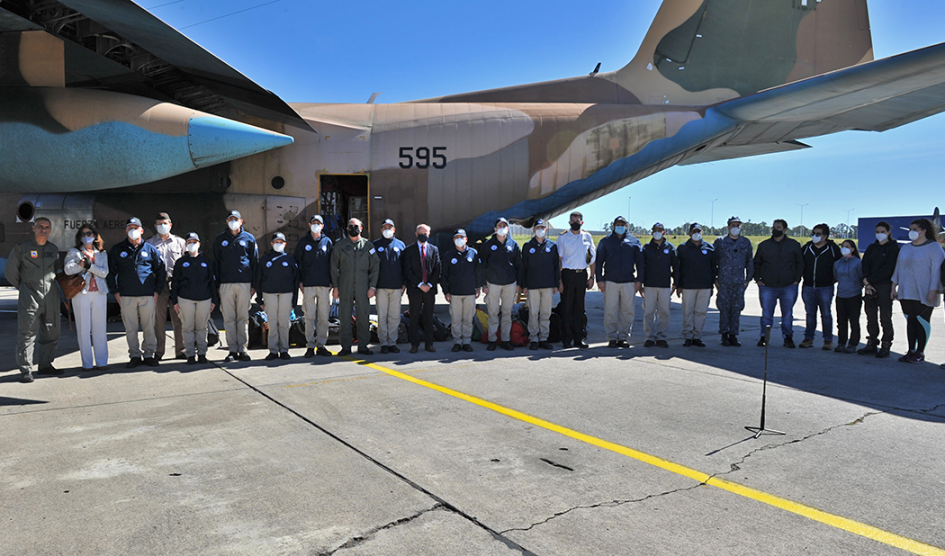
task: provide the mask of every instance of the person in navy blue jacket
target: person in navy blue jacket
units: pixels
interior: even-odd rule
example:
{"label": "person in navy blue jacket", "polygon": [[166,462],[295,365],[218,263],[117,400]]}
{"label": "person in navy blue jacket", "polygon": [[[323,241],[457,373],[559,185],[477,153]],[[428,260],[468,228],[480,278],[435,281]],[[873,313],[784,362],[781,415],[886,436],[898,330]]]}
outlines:
{"label": "person in navy blue jacket", "polygon": [[442,269],[440,273],[440,284],[447,301],[450,305],[451,327],[454,344],[452,351],[457,352],[461,350],[472,352],[471,338],[472,334],[472,322],[476,312],[476,300],[481,293],[484,277],[478,251],[467,245],[468,239],[465,230],[459,229],[454,232],[453,241],[454,245],[446,254],[442,261]]}
{"label": "person in navy blue jacket", "polygon": [[219,302],[212,262],[206,255],[200,252],[200,239],[197,233],[192,232],[185,239],[185,253],[176,263],[171,285],[169,300],[174,310],[180,317],[183,341],[188,364],[205,363],[208,346],[207,334],[210,315]]}
{"label": "person in navy blue jacket", "polygon": [[243,220],[239,211],[233,209],[226,218],[228,230],[217,236],[213,245],[214,273],[218,281],[219,295],[229,353],[223,362],[249,361],[250,357],[246,352],[248,340],[248,322],[251,300],[254,293],[253,283],[257,274],[258,256],[256,241],[253,235],[243,230]]}
{"label": "person in navy blue jacket", "polygon": [[669,327],[672,285],[678,271],[678,260],[675,247],[665,239],[665,226],[658,222],[652,226],[652,240],[643,246],[645,277],[643,282],[644,318],[645,347],[669,347],[666,333]]}
{"label": "person in navy blue jacket", "polygon": [[299,287],[302,294],[307,349],[303,357],[310,358],[315,355],[324,356],[332,356],[325,346],[328,337],[330,308],[332,303],[332,286],[330,265],[333,243],[323,232],[324,222],[320,215],[314,215],[310,220],[310,232],[300,239],[295,248],[294,255],[299,267]]}
{"label": "person in navy blue jacket", "polygon": [[554,349],[549,341],[550,319],[552,304],[552,296],[558,293],[558,287],[561,279],[560,264],[560,257],[555,243],[546,238],[547,225],[544,220],[538,218],[533,227],[534,237],[522,248],[522,276],[521,285],[527,298],[529,313],[528,329],[531,341],[529,346],[531,350],[544,349]]}
{"label": "person in navy blue jacket", "polygon": [[285,252],[286,242],[284,234],[276,232],[271,238],[271,250],[260,259],[255,287],[258,302],[265,308],[269,324],[268,345],[270,353],[265,359],[271,361],[280,358],[284,360],[290,359],[289,350],[289,330],[291,323],[291,311],[297,302],[298,286],[298,265],[294,257]]}
{"label": "person in navy blue jacket", "polygon": [[598,287],[604,295],[604,326],[609,342],[608,347],[628,347],[635,314],[635,295],[642,290],[642,284],[645,274],[641,242],[628,231],[626,218],[619,216],[613,222],[613,232],[599,242],[596,255],[596,273],[598,277]]}
{"label": "person in navy blue jacket", "polygon": [[[132,217],[126,225],[126,239],[112,247],[108,254],[109,264],[109,272],[106,280],[109,290],[119,302],[129,350],[130,360],[126,367],[134,368],[141,364],[143,355],[145,364],[152,366],[158,365],[154,355],[157,345],[154,323],[154,313],[158,296],[166,285],[166,272],[162,258],[156,248],[142,240],[143,228],[140,219]],[[139,324],[143,333],[143,343],[139,348],[138,333]]]}
{"label": "person in navy blue jacket", "polygon": [[692,223],[689,231],[690,239],[677,248],[679,267],[675,286],[678,297],[682,297],[684,346],[706,347],[701,338],[709,303],[718,274],[718,261],[714,246],[703,239],[702,226],[697,223]]}
{"label": "person in navy blue jacket", "polygon": [[386,219],[381,228],[382,237],[373,241],[375,249],[380,260],[377,286],[375,290],[375,302],[378,318],[378,336],[381,347],[381,354],[389,353],[400,353],[396,345],[398,328],[400,323],[403,295],[406,289],[404,279],[402,262],[401,258],[406,246],[404,242],[395,237],[396,229],[394,223],[391,219]]}
{"label": "person in navy blue jacket", "polygon": [[[481,247],[480,257],[484,270],[486,285],[482,290],[486,295],[489,343],[487,350],[492,351],[496,349],[500,331],[503,350],[514,350],[511,341],[511,313],[516,294],[521,291],[520,286],[522,267],[520,246],[511,237],[509,223],[505,218],[499,218],[495,224],[495,235]],[[498,323],[501,304],[501,329]]]}

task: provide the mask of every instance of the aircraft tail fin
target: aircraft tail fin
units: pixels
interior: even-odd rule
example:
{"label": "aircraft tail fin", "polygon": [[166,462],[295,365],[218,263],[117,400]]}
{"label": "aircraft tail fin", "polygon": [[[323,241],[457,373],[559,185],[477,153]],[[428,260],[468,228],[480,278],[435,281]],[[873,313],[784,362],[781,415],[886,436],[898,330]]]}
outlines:
{"label": "aircraft tail fin", "polygon": [[766,89],[872,60],[873,56],[867,0],[665,0],[634,59],[615,75],[618,85],[634,94],[643,104],[708,105],[748,95]]}

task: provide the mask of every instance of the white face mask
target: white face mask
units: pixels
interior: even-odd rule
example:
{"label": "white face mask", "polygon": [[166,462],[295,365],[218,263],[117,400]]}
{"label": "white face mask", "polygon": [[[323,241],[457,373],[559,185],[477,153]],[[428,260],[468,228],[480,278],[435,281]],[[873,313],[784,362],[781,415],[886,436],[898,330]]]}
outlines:
{"label": "white face mask", "polygon": [[819,235],[813,235],[812,238],[812,242],[816,244],[821,242],[823,238],[823,236]]}
{"label": "white face mask", "polygon": [[91,245],[95,241],[95,237],[94,236],[90,237],[86,236],[83,236],[82,239],[83,244],[87,245]]}
{"label": "white face mask", "polygon": [[731,235],[736,237],[740,235],[740,227],[734,227],[729,229],[730,236]]}
{"label": "white face mask", "polygon": [[386,230],[382,230],[382,236],[386,239],[392,239],[394,236],[394,231],[391,229],[384,229]]}
{"label": "white face mask", "polygon": [[170,232],[171,226],[168,224],[161,224],[156,226],[157,233],[160,235],[166,235]]}
{"label": "white face mask", "polygon": [[323,227],[321,224],[312,224],[310,227],[312,233],[317,234],[315,235],[320,234],[321,231]]}
{"label": "white face mask", "polygon": [[241,225],[239,220],[231,220],[233,221],[228,221],[227,224],[228,228],[233,231],[236,231],[240,229]]}
{"label": "white face mask", "polygon": [[703,237],[703,234],[697,232],[692,235],[692,239],[695,241],[701,241]]}
{"label": "white face mask", "polygon": [[508,228],[506,227],[501,227],[503,228],[499,228],[496,230],[496,234],[500,237],[506,237],[508,233]]}
{"label": "white face mask", "polygon": [[285,247],[285,243],[279,242],[272,244],[273,250],[277,252],[277,253],[281,253],[284,251]]}
{"label": "white face mask", "polygon": [[465,244],[467,240],[460,238],[454,239],[454,243],[457,248],[457,249],[461,249]]}
{"label": "white face mask", "polygon": [[881,242],[885,241],[888,237],[888,234],[882,233],[877,233],[875,237],[877,241]]}
{"label": "white face mask", "polygon": [[127,234],[129,238],[133,241],[137,241],[141,236],[141,230],[138,228],[134,228],[132,229],[127,231]]}
{"label": "white face mask", "polygon": [[847,256],[851,254],[852,253],[851,249],[850,249],[846,247],[842,247],[841,249],[841,253],[843,256]]}
{"label": "white face mask", "polygon": [[653,232],[652,236],[654,240],[659,241],[663,238],[663,234],[664,233],[656,231],[658,232]]}
{"label": "white face mask", "polygon": [[546,234],[546,230],[542,228],[539,228],[535,230],[535,236],[540,239],[544,238]]}
{"label": "white face mask", "polygon": [[198,253],[199,249],[199,243],[187,243],[186,248],[187,252],[194,255]]}
{"label": "white face mask", "polygon": [[911,230],[909,233],[909,239],[913,241],[917,240],[921,234],[917,231]]}

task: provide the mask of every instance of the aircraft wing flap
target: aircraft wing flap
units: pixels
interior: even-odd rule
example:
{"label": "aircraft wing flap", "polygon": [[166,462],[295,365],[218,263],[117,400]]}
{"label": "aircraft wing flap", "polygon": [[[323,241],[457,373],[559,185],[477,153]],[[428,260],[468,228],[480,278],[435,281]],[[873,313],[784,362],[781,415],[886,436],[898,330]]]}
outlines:
{"label": "aircraft wing flap", "polygon": [[[747,123],[747,127],[780,124],[810,124],[815,127],[834,126],[837,131],[847,129],[883,131],[945,110],[945,43],[896,56],[859,65],[764,91],[719,105],[713,109],[727,116]],[[797,133],[786,133],[779,139],[792,139],[812,136],[811,130],[799,129]]]}
{"label": "aircraft wing flap", "polygon": [[799,150],[809,148],[811,146],[795,141],[784,141],[786,142],[764,143],[741,145],[732,145],[726,144],[712,149],[681,162],[679,166],[691,165],[732,159]]}

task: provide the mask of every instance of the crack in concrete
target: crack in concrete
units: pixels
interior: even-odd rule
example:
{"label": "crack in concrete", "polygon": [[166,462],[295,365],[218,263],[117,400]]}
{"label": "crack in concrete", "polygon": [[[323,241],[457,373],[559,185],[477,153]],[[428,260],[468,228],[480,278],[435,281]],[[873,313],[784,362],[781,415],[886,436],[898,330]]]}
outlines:
{"label": "crack in concrete", "polygon": [[[663,497],[677,493],[696,489],[707,484],[703,482],[690,487],[680,488],[667,491],[657,494],[653,494],[637,499],[617,500],[613,500],[590,505],[578,505],[557,513],[543,520],[523,528],[512,528],[498,532],[501,536],[513,531],[527,532],[534,528],[547,523],[552,520],[567,514],[573,511],[587,509],[594,509],[604,507],[617,507],[628,504],[643,502],[650,499]],[[713,474],[710,479],[715,476]]]}
{"label": "crack in concrete", "polygon": [[336,548],[328,552],[317,553],[317,556],[330,556],[341,550],[353,548],[372,539],[379,532],[397,527],[411,522],[428,513],[446,509],[443,503],[437,503],[430,508],[425,509],[415,513],[407,517],[399,519],[378,527],[373,528],[366,532],[353,537]]}

